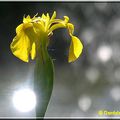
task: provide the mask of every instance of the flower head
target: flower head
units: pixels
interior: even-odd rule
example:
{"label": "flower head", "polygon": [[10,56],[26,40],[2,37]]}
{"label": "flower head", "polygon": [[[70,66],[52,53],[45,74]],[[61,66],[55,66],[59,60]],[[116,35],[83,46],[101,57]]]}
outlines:
{"label": "flower head", "polygon": [[31,59],[35,59],[36,56],[38,51],[38,48],[40,48],[42,44],[43,45],[47,48],[49,41],[49,39],[44,39],[44,37],[48,37],[47,38],[51,35],[52,35],[53,31],[59,28],[67,28],[70,36],[71,37],[71,41],[69,50],[69,54],[68,61],[71,62],[75,61],[80,55],[82,51],[83,47],[82,43],[81,42],[77,37],[73,35],[74,31],[74,25],[71,23],[69,23],[69,18],[66,16],[64,16],[64,20],[58,19],[56,19],[56,12],[54,12],[51,18],[47,12],[47,15],[42,14],[42,16],[40,17],[36,15],[32,18],[28,15],[27,17],[23,17],[23,23],[20,24],[16,29],[16,35],[13,40],[10,46],[12,53],[17,57],[25,62],[28,62],[29,60],[29,56],[31,56]]}

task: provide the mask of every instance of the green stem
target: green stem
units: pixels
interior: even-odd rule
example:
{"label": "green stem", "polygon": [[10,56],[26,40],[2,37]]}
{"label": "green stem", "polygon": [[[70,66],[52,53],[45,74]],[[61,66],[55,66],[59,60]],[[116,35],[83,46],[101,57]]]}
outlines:
{"label": "green stem", "polygon": [[[53,67],[54,69],[53,64],[53,62],[50,57],[47,50],[47,47],[44,47],[44,46],[43,42],[40,43],[42,43],[38,50],[37,55],[35,68],[34,73],[34,88],[36,95],[37,99],[36,112],[36,117],[44,117],[45,115],[45,111],[46,113],[47,108],[51,95],[53,87],[54,72]],[[43,40],[45,41],[44,38]]]}

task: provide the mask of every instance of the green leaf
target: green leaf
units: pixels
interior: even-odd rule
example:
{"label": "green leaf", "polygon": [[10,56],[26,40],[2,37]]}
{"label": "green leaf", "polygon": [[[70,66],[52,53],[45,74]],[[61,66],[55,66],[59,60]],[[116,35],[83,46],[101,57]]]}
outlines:
{"label": "green leaf", "polygon": [[47,109],[48,104],[50,100],[51,95],[53,87],[54,72],[53,67],[54,69],[53,64],[53,62],[50,57],[47,51],[47,48],[42,46],[43,47],[40,47],[39,51],[37,56],[35,69],[34,74],[34,89],[36,93],[37,100],[36,111],[36,117],[44,117],[45,113]]}

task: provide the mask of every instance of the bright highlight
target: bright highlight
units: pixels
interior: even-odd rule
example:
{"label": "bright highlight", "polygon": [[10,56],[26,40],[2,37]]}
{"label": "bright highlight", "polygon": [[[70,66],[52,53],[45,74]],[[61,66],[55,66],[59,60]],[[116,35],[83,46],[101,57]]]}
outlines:
{"label": "bright highlight", "polygon": [[13,95],[13,102],[14,106],[18,111],[23,112],[29,112],[30,111],[35,107],[36,103],[36,97],[34,93],[31,89],[25,88],[27,89],[21,89],[17,91],[15,91],[15,93]]}

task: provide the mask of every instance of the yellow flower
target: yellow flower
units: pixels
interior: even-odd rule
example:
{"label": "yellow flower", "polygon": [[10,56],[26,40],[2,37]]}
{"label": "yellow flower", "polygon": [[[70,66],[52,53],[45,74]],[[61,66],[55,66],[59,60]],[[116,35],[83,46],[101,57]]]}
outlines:
{"label": "yellow flower", "polygon": [[82,43],[81,42],[77,37],[73,35],[74,29],[74,25],[71,23],[69,23],[69,18],[66,16],[64,16],[64,20],[58,19],[56,19],[56,12],[54,12],[51,18],[47,12],[47,15],[42,14],[41,18],[36,15],[32,18],[28,15],[25,19],[25,17],[23,17],[23,23],[20,24],[16,29],[16,35],[13,40],[10,46],[12,53],[17,57],[25,62],[28,62],[29,60],[29,56],[31,56],[31,59],[35,59],[35,58],[37,55],[38,49],[42,46],[46,47],[47,48],[49,41],[49,36],[52,35],[53,31],[59,28],[67,28],[70,36],[71,38],[71,42],[69,50],[69,54],[68,61],[71,62],[75,61],[80,55],[82,51],[83,47]]}

